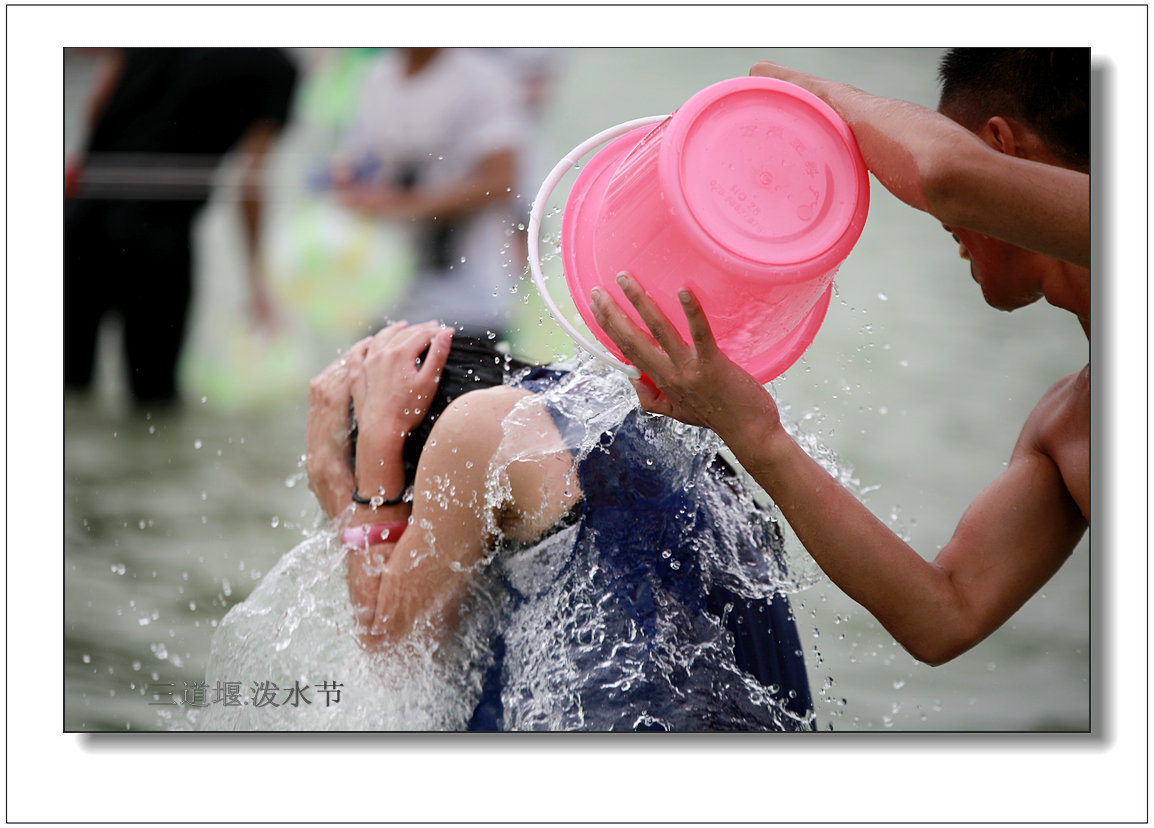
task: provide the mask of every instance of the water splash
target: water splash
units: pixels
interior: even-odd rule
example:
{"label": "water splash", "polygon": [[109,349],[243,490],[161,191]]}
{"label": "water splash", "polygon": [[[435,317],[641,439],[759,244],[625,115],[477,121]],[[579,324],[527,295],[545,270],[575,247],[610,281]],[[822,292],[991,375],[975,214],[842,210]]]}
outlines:
{"label": "water splash", "polygon": [[[245,689],[236,705],[215,704],[189,713],[189,726],[211,730],[463,730],[480,698],[486,672],[495,662],[495,631],[504,635],[502,686],[506,728],[565,729],[666,723],[671,705],[658,710],[636,705],[636,688],[654,686],[656,695],[676,699],[676,709],[703,707],[702,727],[738,726],[769,709],[780,727],[794,729],[806,722],[788,709],[788,691],[763,686],[733,665],[732,638],[724,623],[658,591],[657,629],[644,629],[620,611],[620,561],[601,556],[597,542],[575,553],[579,523],[524,546],[504,536],[496,517],[510,497],[509,466],[556,452],[556,444],[525,439],[539,404],[548,404],[577,427],[564,430],[564,449],[575,467],[594,453],[607,451],[626,418],[637,414],[636,396],[624,376],[581,354],[565,367],[574,369],[538,393],[519,402],[502,425],[506,436],[481,493],[456,491],[451,480],[431,480],[424,497],[484,507],[495,544],[471,572],[457,627],[447,635],[439,617],[424,618],[409,637],[383,651],[362,648],[346,583],[346,552],[326,525],[283,556],[246,599],[228,612],[214,635],[206,681],[209,688],[231,685]],[[651,552],[673,579],[686,570],[743,598],[756,599],[801,588],[795,577],[746,559],[750,550],[764,546],[768,523],[747,520],[755,505],[750,489],[701,474],[702,464],[721,447],[713,432],[641,413],[638,426],[648,464],[638,463],[641,473],[692,493],[697,512],[680,514],[680,526],[695,539],[693,547],[661,557],[661,546]],[[608,721],[589,709],[582,691],[595,685],[598,696],[619,699],[618,720]],[[285,703],[293,687],[313,687],[313,702]],[[703,514],[743,515],[708,527],[693,524]],[[315,692],[331,683],[342,685],[339,704]],[[268,686],[279,688],[278,704],[258,704]],[[572,498],[569,484],[543,497]],[[437,539],[429,534],[428,551],[435,550]]]}
{"label": "water splash", "polygon": [[[485,626],[478,612],[469,628],[447,643],[434,642],[427,629],[420,629],[393,650],[371,652],[360,646],[346,584],[346,552],[332,531],[311,536],[283,557],[257,586],[247,600],[230,609],[214,635],[206,680],[208,689],[232,685],[239,689],[238,704],[215,703],[189,712],[188,726],[203,730],[462,730],[479,691],[480,671],[488,664],[471,630]],[[286,703],[295,687],[311,688],[295,698],[296,704]],[[274,688],[271,701],[258,691]]]}

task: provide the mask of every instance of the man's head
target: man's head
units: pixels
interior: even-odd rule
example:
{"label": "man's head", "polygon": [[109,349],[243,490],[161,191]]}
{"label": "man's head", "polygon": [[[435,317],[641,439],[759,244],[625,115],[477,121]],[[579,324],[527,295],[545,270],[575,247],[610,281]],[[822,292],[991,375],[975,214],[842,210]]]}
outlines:
{"label": "man's head", "polygon": [[[940,112],[970,130],[996,151],[1037,162],[1089,173],[1089,49],[1037,49],[967,48],[950,50],[941,61],[938,74],[941,83]],[[1043,295],[1040,274],[1050,272],[1055,260],[971,230],[947,227],[959,244],[961,256],[969,261],[972,273],[988,303],[997,309],[1010,310],[1032,303]]]}
{"label": "man's head", "polygon": [[948,51],[939,65],[940,96],[939,111],[979,135],[991,118],[999,117],[1019,123],[1035,133],[1058,165],[1089,173],[1089,48],[1032,49],[986,48],[962,48]]}

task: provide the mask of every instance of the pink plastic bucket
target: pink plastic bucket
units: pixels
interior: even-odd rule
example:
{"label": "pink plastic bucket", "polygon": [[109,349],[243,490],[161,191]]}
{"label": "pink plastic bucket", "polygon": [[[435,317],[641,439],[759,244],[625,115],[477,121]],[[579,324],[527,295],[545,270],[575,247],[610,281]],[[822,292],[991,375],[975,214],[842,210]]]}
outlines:
{"label": "pink plastic bucket", "polygon": [[613,356],[624,359],[618,347],[600,330],[587,303],[592,286],[604,287],[637,323],[642,321],[614,282],[619,271],[631,272],[688,341],[688,326],[677,298],[677,289],[688,285],[700,299],[721,348],[763,384],[778,376],[797,360],[813,340],[828,308],[835,274],[862,232],[868,209],[868,176],[853,135],[842,119],[820,99],[794,85],[771,79],[748,77],[723,81],[704,89],[658,125],[632,128],[598,151],[577,177],[564,210],[561,241],[562,262],[569,291],[586,325]]}

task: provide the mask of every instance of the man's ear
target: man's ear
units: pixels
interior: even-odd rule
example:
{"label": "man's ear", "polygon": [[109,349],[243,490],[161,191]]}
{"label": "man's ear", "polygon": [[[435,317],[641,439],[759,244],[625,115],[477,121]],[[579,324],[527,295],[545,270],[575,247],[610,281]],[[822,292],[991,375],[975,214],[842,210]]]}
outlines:
{"label": "man's ear", "polygon": [[994,116],[989,118],[978,134],[988,145],[1000,152],[1011,155],[1018,155],[1019,142],[1013,124],[1002,116]]}
{"label": "man's ear", "polygon": [[1057,163],[1053,155],[1037,133],[1027,125],[1017,119],[1000,116],[990,117],[983,127],[977,134],[991,147],[1001,152],[1018,157],[1052,164]]}

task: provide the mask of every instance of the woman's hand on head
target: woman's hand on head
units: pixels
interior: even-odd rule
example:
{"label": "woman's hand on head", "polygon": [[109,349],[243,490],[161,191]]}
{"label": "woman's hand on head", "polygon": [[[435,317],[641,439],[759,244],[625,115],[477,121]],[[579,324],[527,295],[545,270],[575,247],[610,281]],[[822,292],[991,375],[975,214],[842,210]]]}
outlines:
{"label": "woman's hand on head", "polygon": [[343,354],[309,383],[305,462],[311,490],[328,516],[332,518],[345,509],[350,502],[353,485],[353,477],[350,462],[352,452],[349,407],[351,398],[350,365],[360,358],[369,341],[367,337]]}
{"label": "woman's hand on head", "polygon": [[[424,420],[436,391],[450,350],[453,331],[437,322],[429,322],[411,326],[403,321],[387,327],[366,341],[362,353],[352,364],[350,386],[359,432],[358,442],[377,444],[401,440]],[[428,352],[418,366],[418,360],[427,348]]]}
{"label": "woman's hand on head", "polygon": [[633,322],[603,289],[594,289],[591,306],[598,324],[618,346],[625,357],[646,376],[632,382],[642,407],[647,411],[672,417],[686,423],[711,428],[725,439],[732,435],[746,437],[750,429],[774,428],[779,425],[778,412],[770,395],[756,379],[732,361],[718,346],[700,303],[690,290],[684,288],[679,295],[688,323],[692,341],[687,343],[657,305],[630,275],[623,273],[618,276],[618,283],[647,326],[648,333]]}

